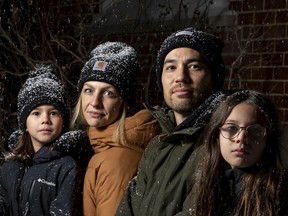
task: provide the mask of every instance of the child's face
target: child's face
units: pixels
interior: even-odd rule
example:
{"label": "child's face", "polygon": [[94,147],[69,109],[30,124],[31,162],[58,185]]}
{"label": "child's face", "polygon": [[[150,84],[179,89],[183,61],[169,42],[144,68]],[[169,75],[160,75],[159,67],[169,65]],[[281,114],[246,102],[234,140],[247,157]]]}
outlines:
{"label": "child's face", "polygon": [[55,140],[61,134],[63,126],[63,119],[60,113],[54,106],[50,105],[41,105],[32,110],[28,116],[26,122],[26,131],[30,134],[33,145],[35,152],[39,150],[42,146]]}
{"label": "child's face", "polygon": [[96,127],[98,128],[107,126],[115,122],[119,117],[122,112],[123,106],[123,101],[115,87],[109,84],[104,82],[94,81],[89,81],[84,84],[81,94],[82,98],[82,111],[85,118],[89,126]]}
{"label": "child's face", "polygon": [[[232,168],[244,168],[252,166],[256,164],[260,159],[265,148],[266,144],[266,131],[265,127],[260,124],[261,121],[259,113],[254,105],[246,103],[240,103],[232,109],[230,114],[221,128],[219,135],[220,149],[222,156],[228,164],[230,164]],[[244,127],[239,133],[237,133],[239,127]],[[247,129],[248,125],[250,127]]]}

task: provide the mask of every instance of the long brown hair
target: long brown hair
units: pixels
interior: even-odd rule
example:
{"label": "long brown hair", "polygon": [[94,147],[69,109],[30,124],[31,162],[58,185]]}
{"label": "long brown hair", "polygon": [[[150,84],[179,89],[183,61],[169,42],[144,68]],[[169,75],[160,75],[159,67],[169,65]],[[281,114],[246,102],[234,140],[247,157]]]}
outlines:
{"label": "long brown hair", "polygon": [[17,142],[15,148],[13,148],[11,152],[7,152],[5,155],[5,160],[14,160],[22,162],[27,165],[31,163],[32,161],[33,156],[35,155],[35,151],[33,146],[30,134],[28,132],[24,131],[22,135],[21,134]]}
{"label": "long brown hair", "polygon": [[251,104],[257,107],[267,130],[267,141],[266,148],[256,166],[261,168],[257,169],[258,171],[248,174],[244,177],[241,196],[236,207],[233,211],[232,215],[242,216],[245,215],[254,216],[267,215],[277,215],[280,205],[280,192],[279,188],[283,186],[283,179],[287,173],[277,168],[277,160],[279,156],[278,125],[278,121],[276,109],[271,101],[260,93],[254,91],[244,90],[229,95],[226,100],[221,103],[212,116],[204,134],[203,138],[205,157],[204,162],[200,165],[200,169],[196,176],[196,182],[193,190],[195,194],[193,210],[197,216],[204,216],[221,215],[221,210],[231,203],[227,194],[227,189],[229,186],[225,180],[224,171],[227,164],[221,156],[219,144],[219,128],[225,121],[235,106],[243,102]]}

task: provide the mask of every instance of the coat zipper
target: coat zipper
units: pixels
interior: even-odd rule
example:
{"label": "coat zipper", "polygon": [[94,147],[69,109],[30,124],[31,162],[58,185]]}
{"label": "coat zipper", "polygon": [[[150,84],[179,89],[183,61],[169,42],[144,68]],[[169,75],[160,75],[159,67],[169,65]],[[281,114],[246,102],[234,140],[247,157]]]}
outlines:
{"label": "coat zipper", "polygon": [[34,191],[35,180],[33,180],[32,184],[29,190],[29,193],[28,200],[25,205],[25,207],[24,216],[29,215],[30,213],[30,200],[32,199],[33,189]]}

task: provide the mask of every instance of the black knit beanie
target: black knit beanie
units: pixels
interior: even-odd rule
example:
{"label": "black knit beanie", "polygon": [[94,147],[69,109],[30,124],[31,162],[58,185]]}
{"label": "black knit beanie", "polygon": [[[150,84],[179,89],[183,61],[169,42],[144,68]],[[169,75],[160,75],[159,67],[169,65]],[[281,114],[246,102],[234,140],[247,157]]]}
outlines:
{"label": "black knit beanie", "polygon": [[199,52],[204,58],[207,62],[209,66],[213,79],[215,83],[215,90],[221,89],[223,85],[225,76],[225,68],[223,60],[221,55],[222,53],[222,49],[224,45],[222,41],[214,35],[210,34],[197,30],[193,28],[188,28],[183,30],[178,31],[172,34],[164,40],[158,52],[156,66],[156,73],[158,85],[162,91],[162,84],[161,79],[163,67],[164,60],[167,54],[172,50],[178,48],[185,47],[190,48]]}
{"label": "black knit beanie", "polygon": [[129,105],[133,103],[135,99],[136,86],[136,82],[137,74],[139,70],[139,65],[136,52],[134,48],[122,42],[105,42],[105,43],[98,45],[95,49],[91,51],[90,58],[86,63],[82,69],[78,83],[78,92],[80,93],[85,82],[90,81],[99,81],[107,83],[115,87],[119,92],[121,96],[127,103]]}
{"label": "black knit beanie", "polygon": [[52,65],[48,65],[39,64],[35,66],[35,70],[30,72],[26,81],[23,85],[19,92],[17,101],[18,121],[19,126],[20,130],[24,131],[26,123],[26,120],[31,111],[38,106],[46,104],[54,105],[60,112],[62,116],[64,125],[64,130],[67,130],[69,126],[70,115],[67,102],[66,95],[63,84],[60,81],[55,74],[55,72],[51,66]]}

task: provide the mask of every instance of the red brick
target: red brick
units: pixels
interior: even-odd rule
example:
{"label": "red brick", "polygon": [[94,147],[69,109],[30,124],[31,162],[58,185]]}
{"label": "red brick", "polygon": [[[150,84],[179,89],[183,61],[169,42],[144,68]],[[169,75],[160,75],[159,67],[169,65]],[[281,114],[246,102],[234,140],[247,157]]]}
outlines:
{"label": "red brick", "polygon": [[[270,24],[275,24],[275,22],[276,12],[272,11],[268,12],[266,11],[264,12],[255,12],[255,22],[253,23],[258,24],[267,24],[272,25]],[[250,19],[250,23],[251,25],[251,21]]]}
{"label": "red brick", "polygon": [[243,86],[244,86],[248,89],[254,90],[262,92],[263,86],[262,84],[264,84],[260,81],[259,81],[251,80],[253,81],[249,80],[244,80],[243,82]]}
{"label": "red brick", "polygon": [[285,39],[281,40],[275,40],[275,49],[273,49],[277,52],[287,52],[288,50],[288,39]]}
{"label": "red brick", "polygon": [[276,23],[287,23],[288,17],[288,10],[284,10],[286,11],[277,11],[276,14]]}
{"label": "red brick", "polygon": [[251,67],[252,66],[260,66],[261,58],[262,57],[258,54],[247,54],[243,56],[242,61],[242,65]]}
{"label": "red brick", "polygon": [[261,57],[262,62],[261,66],[276,66],[283,65],[283,63],[284,57],[282,53],[277,53],[279,54],[262,54],[262,59]]}
{"label": "red brick", "polygon": [[258,41],[253,41],[253,52],[270,52],[274,51],[274,41],[262,40]]}
{"label": "red brick", "polygon": [[265,4],[264,9],[281,9],[286,8],[286,0],[278,0],[272,1],[268,0],[264,2],[266,3]]}
{"label": "red brick", "polygon": [[252,12],[253,13],[249,13],[239,14],[238,19],[238,24],[241,25],[246,25],[251,24],[251,21],[254,20],[254,13]]}
{"label": "red brick", "polygon": [[231,55],[227,56],[223,55],[223,60],[226,66],[227,65],[232,65],[232,63],[236,60],[237,56],[229,56]]}
{"label": "red brick", "polygon": [[[273,79],[276,80],[288,80],[288,68],[286,67],[287,68],[283,67],[279,67],[281,68],[274,68],[273,73]],[[288,85],[287,86],[288,88]]]}
{"label": "red brick", "polygon": [[261,92],[266,93],[277,93],[282,94],[284,93],[284,89],[285,83],[283,82],[278,82],[272,81],[272,82],[268,80],[269,81],[264,81],[263,84],[263,91]]}
{"label": "red brick", "polygon": [[264,9],[263,5],[263,1],[255,0],[243,0],[243,11],[250,11],[254,10],[252,11],[262,10]]}
{"label": "red brick", "polygon": [[281,38],[285,37],[286,33],[286,26],[284,25],[279,25],[275,26],[268,26],[264,27],[263,31],[264,35],[263,33],[264,38]]}
{"label": "red brick", "polygon": [[280,96],[276,95],[278,96],[273,96],[273,100],[277,107],[286,108],[288,108],[288,99],[287,95],[278,95]]}
{"label": "red brick", "polygon": [[273,79],[273,68],[254,68],[256,69],[251,69],[251,73],[253,81],[254,80],[269,80]]}

